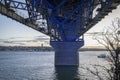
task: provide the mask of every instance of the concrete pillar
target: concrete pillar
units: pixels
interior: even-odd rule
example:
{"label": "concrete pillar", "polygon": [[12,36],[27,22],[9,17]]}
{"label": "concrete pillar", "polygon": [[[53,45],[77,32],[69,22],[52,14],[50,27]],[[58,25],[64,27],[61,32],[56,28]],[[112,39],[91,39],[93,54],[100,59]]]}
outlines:
{"label": "concrete pillar", "polygon": [[58,66],[56,67],[55,68],[55,73],[57,73],[56,78],[58,80],[79,80],[74,78],[78,78],[77,74],[78,75],[79,74],[78,71],[78,67],[76,66]]}
{"label": "concrete pillar", "polygon": [[50,44],[54,49],[55,51],[55,66],[79,66],[79,58],[78,49],[84,45],[84,41],[69,42],[65,42],[51,41]]}

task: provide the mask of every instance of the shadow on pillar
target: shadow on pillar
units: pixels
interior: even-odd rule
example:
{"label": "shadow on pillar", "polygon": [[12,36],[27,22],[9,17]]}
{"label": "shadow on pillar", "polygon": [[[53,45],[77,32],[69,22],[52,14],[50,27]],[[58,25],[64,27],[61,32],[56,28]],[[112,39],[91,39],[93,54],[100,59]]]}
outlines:
{"label": "shadow on pillar", "polygon": [[72,66],[67,67],[69,66],[57,66],[56,68],[55,66],[56,79],[57,80],[80,80],[77,75],[78,75],[78,67]]}
{"label": "shadow on pillar", "polygon": [[55,51],[55,66],[79,66],[79,53],[78,52],[79,48],[83,46],[84,45],[84,41],[82,40],[83,41],[69,42],[63,42],[51,41],[50,44],[54,49]]}

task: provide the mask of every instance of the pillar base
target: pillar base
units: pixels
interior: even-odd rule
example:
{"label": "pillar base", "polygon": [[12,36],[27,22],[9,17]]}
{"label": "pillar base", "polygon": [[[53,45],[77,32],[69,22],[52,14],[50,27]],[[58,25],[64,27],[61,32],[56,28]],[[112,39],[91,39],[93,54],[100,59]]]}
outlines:
{"label": "pillar base", "polygon": [[79,66],[79,58],[78,49],[84,45],[84,41],[70,42],[62,42],[54,41],[50,41],[50,45],[54,48],[55,52],[55,66]]}
{"label": "pillar base", "polygon": [[74,66],[58,66],[56,67],[55,68],[55,73],[57,73],[56,78],[58,80],[77,80],[75,78],[79,76],[77,76],[78,74],[78,67]]}

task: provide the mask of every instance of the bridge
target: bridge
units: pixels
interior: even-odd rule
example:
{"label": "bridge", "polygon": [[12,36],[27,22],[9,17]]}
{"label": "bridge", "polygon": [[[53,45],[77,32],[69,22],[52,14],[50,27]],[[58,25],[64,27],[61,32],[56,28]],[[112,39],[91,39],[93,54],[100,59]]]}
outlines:
{"label": "bridge", "polygon": [[[64,66],[62,65],[71,66],[78,66],[79,64],[79,60],[78,49],[84,45],[84,33],[88,31],[89,29],[95,25],[100,21],[114,9],[120,4],[120,0],[0,0],[0,13],[12,19],[38,31],[49,36],[50,36],[50,45],[54,48],[55,52],[55,65],[58,66]],[[27,15],[27,17],[24,17],[17,13],[17,11],[21,11]]]}

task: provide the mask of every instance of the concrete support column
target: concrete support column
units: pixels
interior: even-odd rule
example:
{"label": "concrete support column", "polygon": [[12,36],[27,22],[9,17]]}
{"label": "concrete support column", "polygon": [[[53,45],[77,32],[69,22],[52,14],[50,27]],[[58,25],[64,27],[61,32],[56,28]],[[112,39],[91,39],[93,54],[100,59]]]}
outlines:
{"label": "concrete support column", "polygon": [[50,45],[54,48],[55,52],[55,66],[78,66],[79,64],[79,58],[78,49],[84,45],[84,41],[69,42],[62,42],[54,41],[50,41]]}

